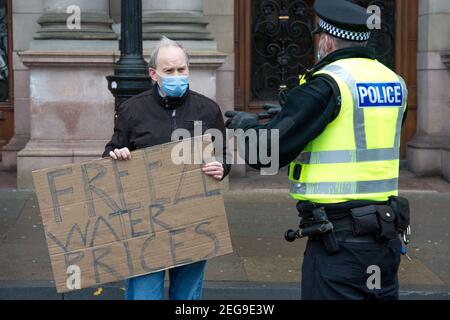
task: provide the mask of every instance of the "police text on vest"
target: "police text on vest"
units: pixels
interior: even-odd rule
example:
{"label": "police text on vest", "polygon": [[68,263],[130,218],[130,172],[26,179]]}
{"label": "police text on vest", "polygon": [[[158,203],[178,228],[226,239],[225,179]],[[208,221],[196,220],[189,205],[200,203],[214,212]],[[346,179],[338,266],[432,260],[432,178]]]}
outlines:
{"label": "police text on vest", "polygon": [[403,104],[403,94],[402,85],[399,83],[356,83],[358,93],[359,107],[401,107]]}

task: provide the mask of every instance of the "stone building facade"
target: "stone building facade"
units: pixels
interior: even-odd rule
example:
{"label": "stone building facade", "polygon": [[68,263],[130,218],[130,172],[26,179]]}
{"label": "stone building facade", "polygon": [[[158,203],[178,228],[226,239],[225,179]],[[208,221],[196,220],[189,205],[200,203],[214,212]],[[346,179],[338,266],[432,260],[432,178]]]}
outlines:
{"label": "stone building facade", "polygon": [[[7,138],[7,143],[0,146],[3,170],[17,170],[19,187],[32,187],[31,170],[99,157],[112,132],[113,124],[114,100],[107,88],[106,76],[113,74],[113,67],[119,56],[118,43],[120,36],[120,0],[1,0],[9,6],[9,28],[10,42],[8,63],[11,77],[8,112],[13,115],[0,123],[5,129],[7,120],[13,128],[9,135],[0,129],[0,134]],[[191,88],[217,100],[223,111],[235,109],[257,112],[264,102],[273,102],[272,98],[259,95],[256,83],[263,78],[262,89],[273,85],[281,88],[285,86],[283,77],[276,79],[257,74],[254,65],[261,64],[252,53],[257,51],[257,42],[270,47],[271,28],[259,35],[257,27],[262,20],[272,19],[272,25],[290,23],[295,36],[295,26],[300,22],[307,32],[314,23],[312,9],[314,0],[185,0],[143,0],[143,14],[144,55],[147,60],[154,43],[162,34],[184,43],[191,55]],[[429,175],[442,174],[450,181],[450,29],[450,0],[384,0],[387,16],[397,28],[392,34],[394,38],[391,59],[397,71],[409,79],[411,114],[403,142],[404,155],[411,170],[418,174]],[[298,41],[309,50],[298,58],[300,64],[313,64],[317,42],[300,36]],[[81,8],[81,29],[68,29],[67,24],[67,8],[73,4]],[[275,68],[283,69],[281,52],[275,59]],[[403,28],[408,28],[410,36],[404,36]],[[374,2],[360,0],[365,5]]]}
{"label": "stone building facade", "polygon": [[409,165],[412,171],[422,175],[431,175],[442,174],[450,182],[450,58],[450,39],[448,35],[450,31],[450,1],[428,0],[419,2],[417,73],[417,99],[418,107],[416,136],[409,142],[408,155]]}

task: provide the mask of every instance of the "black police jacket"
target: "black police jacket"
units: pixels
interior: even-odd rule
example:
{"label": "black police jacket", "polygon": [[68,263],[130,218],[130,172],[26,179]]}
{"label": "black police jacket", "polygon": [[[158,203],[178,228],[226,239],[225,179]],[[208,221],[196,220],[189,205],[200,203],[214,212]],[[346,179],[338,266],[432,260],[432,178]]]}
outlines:
{"label": "black police jacket", "polygon": [[225,129],[223,117],[219,106],[212,100],[200,94],[190,90],[181,98],[161,97],[158,92],[158,88],[156,84],[153,88],[131,98],[123,103],[120,107],[115,120],[114,132],[110,142],[105,146],[103,157],[109,157],[110,151],[127,147],[131,151],[170,142],[172,133],[175,129],[187,129],[194,137],[194,122],[202,121],[202,134],[209,129],[218,129],[224,134],[223,150],[215,150],[217,160],[224,164],[224,178],[229,172],[231,166],[225,164],[226,147],[225,138]]}

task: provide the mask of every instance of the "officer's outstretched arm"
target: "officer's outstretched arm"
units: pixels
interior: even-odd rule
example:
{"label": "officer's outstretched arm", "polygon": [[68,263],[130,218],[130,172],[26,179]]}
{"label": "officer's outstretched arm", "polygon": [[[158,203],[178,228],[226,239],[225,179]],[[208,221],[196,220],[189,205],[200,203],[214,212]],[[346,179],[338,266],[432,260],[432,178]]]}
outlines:
{"label": "officer's outstretched arm", "polygon": [[[271,164],[265,164],[261,163],[259,148],[262,145],[268,146],[268,156],[273,159],[274,158],[272,147],[276,143],[278,147],[278,161],[280,169],[295,159],[310,141],[320,134],[332,119],[335,113],[337,100],[329,83],[322,78],[318,77],[304,85],[293,88],[290,92],[287,98],[286,103],[280,112],[270,121],[265,124],[258,123],[257,118],[251,120],[250,116],[244,116],[243,127],[248,133],[248,130],[255,130],[258,141],[257,145],[258,151],[256,155],[257,160],[255,164],[255,153],[251,159],[250,149],[255,146],[250,144],[250,140],[246,141],[244,158],[251,167],[258,169],[271,166]],[[268,135],[262,134],[263,129],[268,130]],[[267,139],[263,145],[261,139]],[[278,134],[273,134],[275,129]]]}

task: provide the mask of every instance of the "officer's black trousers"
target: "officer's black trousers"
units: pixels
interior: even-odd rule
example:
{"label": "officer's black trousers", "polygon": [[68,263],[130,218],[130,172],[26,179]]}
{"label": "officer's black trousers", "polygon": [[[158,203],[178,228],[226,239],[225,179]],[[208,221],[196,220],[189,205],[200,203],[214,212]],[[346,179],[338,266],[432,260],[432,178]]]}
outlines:
{"label": "officer's black trousers", "polygon": [[401,246],[400,238],[383,242],[348,242],[344,238],[340,243],[340,252],[333,255],[327,253],[321,240],[308,240],[302,268],[302,299],[307,300],[340,300],[397,299],[399,290],[397,272],[400,264]]}

